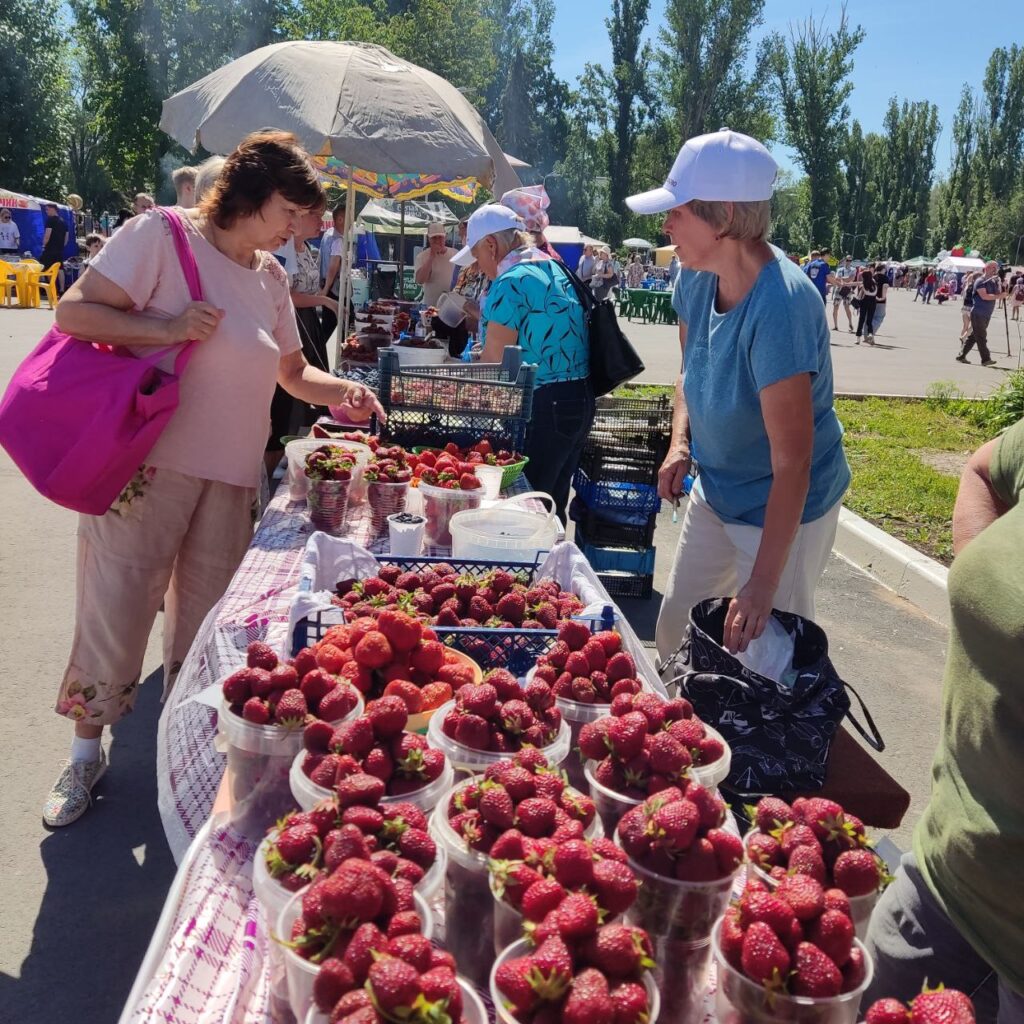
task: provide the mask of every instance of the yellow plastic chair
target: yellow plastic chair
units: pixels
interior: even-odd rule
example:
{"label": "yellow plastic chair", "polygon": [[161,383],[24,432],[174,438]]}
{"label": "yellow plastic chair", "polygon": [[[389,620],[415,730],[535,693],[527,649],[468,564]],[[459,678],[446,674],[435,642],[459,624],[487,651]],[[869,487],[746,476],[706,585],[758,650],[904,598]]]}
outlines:
{"label": "yellow plastic chair", "polygon": [[45,288],[47,300],[51,309],[55,309],[59,297],[57,291],[57,277],[61,268],[61,263],[56,262],[43,272],[35,271],[30,271],[28,278],[29,295],[31,304],[36,307],[40,306],[42,289]]}
{"label": "yellow plastic chair", "polygon": [[0,287],[2,300],[7,307],[11,306],[12,293],[20,301],[18,270],[5,260],[0,260]]}

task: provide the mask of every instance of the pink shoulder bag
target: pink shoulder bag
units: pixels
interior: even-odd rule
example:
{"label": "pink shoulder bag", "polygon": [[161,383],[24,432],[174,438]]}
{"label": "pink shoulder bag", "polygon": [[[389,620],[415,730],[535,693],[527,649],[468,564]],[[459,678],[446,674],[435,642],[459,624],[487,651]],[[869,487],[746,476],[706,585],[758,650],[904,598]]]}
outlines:
{"label": "pink shoulder bag", "polygon": [[[172,349],[164,347],[141,359],[122,346],[112,347],[73,338],[53,325],[33,352],[17,368],[0,402],[0,443],[40,495],[80,513],[104,515],[144,461],[179,404],[179,381],[195,348],[195,340],[182,344],[171,373],[155,365]],[[192,300],[203,301],[196,260],[177,214],[163,207],[159,211],[168,222]]]}

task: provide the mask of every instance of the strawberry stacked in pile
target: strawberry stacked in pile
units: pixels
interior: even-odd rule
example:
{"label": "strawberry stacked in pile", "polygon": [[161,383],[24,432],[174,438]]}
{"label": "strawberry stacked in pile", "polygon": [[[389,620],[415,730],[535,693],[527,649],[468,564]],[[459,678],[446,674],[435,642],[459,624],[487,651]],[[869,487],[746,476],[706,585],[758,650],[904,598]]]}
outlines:
{"label": "strawberry stacked in pile", "polygon": [[536,694],[532,707],[515,677],[502,668],[490,671],[483,683],[463,685],[456,691],[454,708],[445,714],[441,728],[446,736],[465,747],[476,750],[500,753],[511,753],[526,747],[543,748],[553,743],[559,735],[563,716],[548,693],[548,707],[538,708]]}
{"label": "strawberry stacked in pile", "polygon": [[349,682],[361,693],[372,697],[384,695],[401,697],[411,715],[434,709],[452,698],[454,686],[475,680],[474,671],[459,656],[439,642],[435,634],[414,618],[392,607],[371,609],[373,615],[359,618],[345,625],[331,626],[306,658],[300,654],[303,669],[310,662],[330,675],[336,675]]}
{"label": "strawberry stacked in pile", "polygon": [[563,775],[536,749],[524,749],[511,758],[488,766],[483,776],[459,786],[450,796],[446,810],[450,826],[473,850],[496,857],[540,861],[561,842],[581,838],[594,819],[595,809],[589,797],[568,786]]}
{"label": "strawberry stacked in pile", "polygon": [[335,801],[325,801],[309,812],[292,812],[280,821],[270,835],[265,852],[267,872],[289,891],[297,891],[326,873],[330,874],[351,858],[370,862],[380,868],[391,878],[417,885],[436,860],[436,846],[427,831],[427,819],[413,804],[399,803],[382,808],[364,803],[340,808]]}
{"label": "strawberry stacked in pile", "polygon": [[865,1015],[865,1024],[975,1024],[975,1012],[970,997],[955,989],[947,989],[941,985],[933,990],[926,989],[908,1005],[894,998],[879,999],[869,1007]]}
{"label": "strawberry stacked in pile", "polygon": [[363,580],[346,580],[338,582],[334,603],[348,610],[348,618],[379,614],[384,608],[397,608],[431,625],[502,628],[555,629],[560,621],[579,613],[584,606],[577,596],[561,590],[554,580],[542,579],[529,586],[511,572],[495,570],[482,576],[459,575],[449,563],[437,563],[421,572],[407,572],[396,566],[382,566],[376,576]]}
{"label": "strawberry stacked in pile", "polygon": [[495,972],[495,986],[509,1011],[524,1024],[646,1024],[650,1009],[643,978],[654,965],[649,937],[642,929],[619,924],[599,926],[585,933],[574,937],[554,933],[541,941],[531,953],[504,961]]}
{"label": "strawberry stacked in pile", "polygon": [[723,829],[727,811],[726,805],[718,793],[691,782],[684,789],[670,787],[660,791],[626,813],[618,822],[617,833],[622,847],[631,858],[649,871],[668,878],[691,882],[712,881],[732,876],[743,861],[743,845],[739,837]]}
{"label": "strawberry stacked in pile", "polygon": [[475,474],[475,466],[482,463],[482,458],[471,461],[462,457],[456,445],[449,444],[456,451],[450,452],[446,450],[439,453],[425,451],[417,457],[415,472],[417,479],[424,484],[450,490],[476,490],[482,487],[482,483]]}
{"label": "strawberry stacked in pile", "polygon": [[386,696],[368,703],[363,715],[333,728],[325,722],[313,722],[304,729],[303,740],[306,752],[301,769],[315,784],[334,791],[343,805],[349,804],[354,793],[366,791],[372,803],[384,796],[408,795],[432,783],[442,775],[446,764],[443,752],[428,747],[425,736],[404,731],[409,719],[406,703],[397,696]]}
{"label": "strawberry stacked in pile", "polygon": [[737,905],[730,907],[722,918],[720,944],[724,957],[733,968],[768,991],[806,997],[829,998],[857,989],[865,980],[866,966],[862,949],[854,944],[854,927],[846,894],[837,889],[825,890],[818,882],[806,875],[793,875],[782,879],[773,894],[757,879],[749,879]]}
{"label": "strawberry stacked in pile", "polygon": [[335,444],[325,444],[317,448],[305,458],[305,475],[312,480],[351,481],[356,462],[356,454],[351,450]]}
{"label": "strawberry stacked in pile", "polygon": [[541,681],[549,686],[555,697],[587,704],[607,704],[621,694],[635,694],[641,690],[641,683],[637,678],[635,662],[630,654],[621,650],[621,636],[615,631],[591,632],[583,622],[569,620],[558,624],[558,639],[547,652],[539,657],[531,681]]}
{"label": "strawberry stacked in pile", "polygon": [[464,463],[471,467],[478,465],[503,466],[512,465],[523,461],[524,456],[504,449],[494,450],[492,443],[486,438],[469,447],[461,447],[449,441],[442,450],[426,449],[417,456],[421,475],[427,469],[436,468],[438,463],[448,459],[458,462],[461,468]]}
{"label": "strawberry stacked in pile", "polygon": [[851,898],[878,892],[889,880],[881,859],[872,851],[862,822],[834,801],[821,797],[797,798],[791,806],[779,798],[765,797],[753,808],[753,818],[758,830],[747,835],[746,848],[750,861],[778,881],[791,873],[807,874],[823,885],[840,889]]}
{"label": "strawberry stacked in pile", "polygon": [[583,758],[598,762],[594,770],[596,780],[606,787],[632,799],[640,799],[684,782],[691,765],[707,766],[724,756],[722,741],[707,734],[703,723],[694,715],[692,705],[684,697],[666,701],[650,693],[623,693],[612,698],[611,715],[583,725],[579,735],[579,748]]}
{"label": "strawberry stacked in pile", "polygon": [[412,468],[408,463],[405,450],[398,445],[386,447],[377,446],[364,472],[364,480],[368,483],[406,483],[412,480]]}
{"label": "strawberry stacked in pile", "polygon": [[638,883],[624,852],[612,842],[603,838],[591,841],[584,839],[533,841],[513,829],[505,833],[495,844],[504,859],[498,859],[493,852],[489,867],[494,894],[521,913],[529,931],[539,943],[547,934],[560,934],[565,940],[592,934],[598,925],[624,913],[636,900]]}
{"label": "strawberry stacked in pile", "polygon": [[291,729],[302,727],[312,719],[321,719],[325,723],[337,721],[349,714],[358,703],[358,695],[348,679],[320,670],[314,651],[303,649],[292,662],[280,662],[274,651],[267,644],[257,641],[247,647],[247,666],[234,672],[223,681],[222,688],[223,696],[231,711],[251,723],[261,725],[279,725]]}

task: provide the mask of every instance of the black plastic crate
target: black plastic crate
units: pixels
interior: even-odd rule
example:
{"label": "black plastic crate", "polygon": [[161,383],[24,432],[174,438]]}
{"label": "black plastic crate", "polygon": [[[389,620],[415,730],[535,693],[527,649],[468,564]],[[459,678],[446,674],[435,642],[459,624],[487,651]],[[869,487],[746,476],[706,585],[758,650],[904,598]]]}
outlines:
{"label": "black plastic crate", "polygon": [[611,597],[615,599],[651,599],[653,591],[653,575],[640,575],[622,572],[598,572],[597,577]]}
{"label": "black plastic crate", "polygon": [[614,480],[632,483],[647,484],[656,483],[658,472],[665,458],[668,448],[667,438],[664,443],[648,449],[631,449],[626,451],[585,448],[578,465],[593,481]]}
{"label": "black plastic crate", "polygon": [[672,420],[672,404],[667,397],[648,399],[607,396],[598,400],[593,423],[584,444],[579,465],[591,480],[614,480],[643,484],[653,482],[668,450]]}
{"label": "black plastic crate", "polygon": [[601,547],[617,546],[643,548],[650,547],[653,543],[656,528],[657,514],[649,515],[645,524],[630,524],[611,521],[601,516],[598,512],[590,510],[578,497],[570,504],[569,515],[576,522],[575,541],[579,547],[586,543]]}
{"label": "black plastic crate", "polygon": [[497,447],[522,452],[526,445],[537,369],[535,365],[522,363],[522,351],[517,347],[508,347],[501,364],[463,364],[416,366],[401,366],[395,352],[383,348],[379,355],[379,398],[387,414],[387,422],[381,428],[383,439],[407,447],[418,445],[441,447],[450,441],[465,447],[486,437]]}

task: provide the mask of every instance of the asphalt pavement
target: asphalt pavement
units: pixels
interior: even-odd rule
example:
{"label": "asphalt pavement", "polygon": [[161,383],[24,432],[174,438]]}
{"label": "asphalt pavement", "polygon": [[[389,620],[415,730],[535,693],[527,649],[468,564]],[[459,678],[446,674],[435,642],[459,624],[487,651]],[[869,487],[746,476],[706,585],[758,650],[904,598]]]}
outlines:
{"label": "asphalt pavement", "polygon": [[[0,664],[0,702],[12,720],[7,743],[8,782],[3,786],[0,812],[5,825],[0,841],[0,965],[0,1019],[14,1021],[67,1020],[82,1024],[108,1024],[117,1019],[158,918],[174,869],[156,809],[155,740],[161,693],[159,623],[148,648],[138,706],[109,736],[111,768],[95,792],[95,807],[76,825],[51,833],[40,822],[41,805],[71,742],[71,726],[51,711],[73,631],[75,516],[39,498],[0,451]],[[859,689],[890,745],[878,759],[913,795],[906,825],[891,836],[902,847],[927,795],[930,762],[939,734],[938,703],[947,632],[845,562],[833,557],[819,590],[820,620],[831,640],[833,658],[841,675]],[[48,328],[51,313],[0,309],[0,387]],[[646,639],[652,639],[657,607],[677,533],[668,510],[659,517],[656,598],[650,602],[630,602],[626,612]],[[672,329],[648,327],[656,345],[672,346]],[[887,351],[852,352],[876,361],[890,358]]]}
{"label": "asphalt pavement", "polygon": [[[981,397],[996,387],[1009,371],[1018,368],[1024,324],[1007,319],[999,309],[991,320],[988,335],[990,352],[998,365],[988,368],[982,367],[976,350],[969,355],[970,364],[956,362],[962,321],[959,303],[913,302],[914,293],[906,291],[889,292],[887,316],[879,331],[875,346],[856,345],[840,306],[838,331],[831,331],[835,388],[838,393],[925,396],[933,382],[951,382],[967,397]],[[679,371],[678,327],[623,321],[623,328],[643,359],[646,369],[637,381],[655,383],[674,382]],[[832,322],[831,301],[826,309],[830,330]]]}

